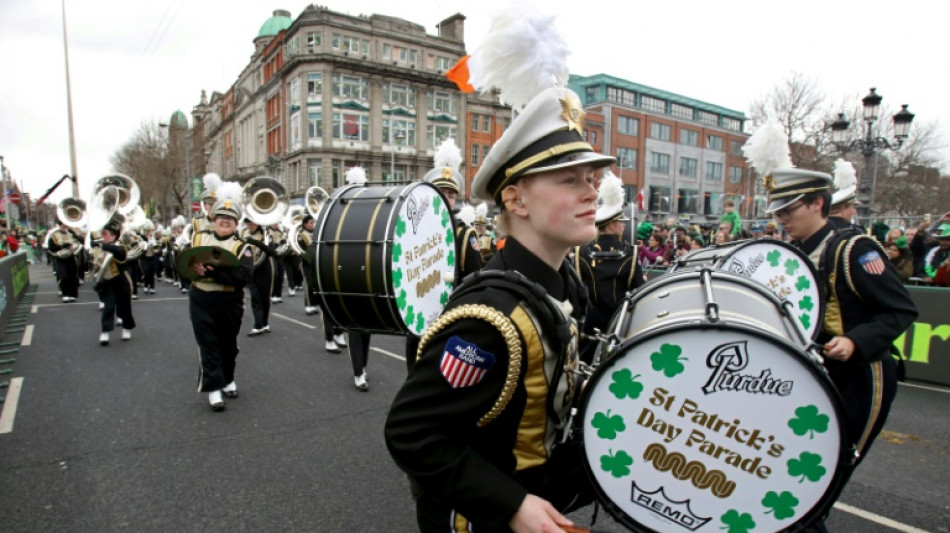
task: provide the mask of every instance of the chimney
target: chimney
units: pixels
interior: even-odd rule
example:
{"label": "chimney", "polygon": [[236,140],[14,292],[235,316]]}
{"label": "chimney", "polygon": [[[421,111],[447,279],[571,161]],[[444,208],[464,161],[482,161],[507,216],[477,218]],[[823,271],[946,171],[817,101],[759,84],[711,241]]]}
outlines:
{"label": "chimney", "polygon": [[438,30],[438,36],[442,38],[448,39],[462,43],[464,43],[464,21],[466,17],[460,13],[456,13],[440,22],[437,26]]}

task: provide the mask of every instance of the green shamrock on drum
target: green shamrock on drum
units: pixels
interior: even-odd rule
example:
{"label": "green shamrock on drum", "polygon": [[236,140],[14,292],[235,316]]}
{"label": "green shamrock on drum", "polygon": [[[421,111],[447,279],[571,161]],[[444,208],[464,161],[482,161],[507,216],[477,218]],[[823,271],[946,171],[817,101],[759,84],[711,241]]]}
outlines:
{"label": "green shamrock on drum", "polygon": [[653,369],[657,371],[662,371],[666,377],[671,378],[681,373],[686,369],[680,361],[688,361],[688,358],[680,358],[682,351],[681,346],[664,343],[660,348],[659,352],[654,352],[650,355]]}
{"label": "green shamrock on drum", "polygon": [[622,432],[627,428],[623,419],[620,415],[611,415],[609,408],[605,413],[597,412],[591,421],[593,427],[598,429],[597,434],[598,438],[611,440],[615,439],[618,433]]}
{"label": "green shamrock on drum", "polygon": [[638,399],[645,386],[636,380],[640,377],[640,373],[633,377],[631,369],[622,369],[615,372],[611,375],[613,381],[607,389],[618,399],[623,399],[626,397],[633,399]]}
{"label": "green shamrock on drum", "polygon": [[795,512],[795,506],[799,505],[799,501],[791,492],[784,491],[779,494],[773,491],[769,491],[761,502],[763,506],[769,509],[766,513],[774,513],[775,519],[782,520],[794,516]]}
{"label": "green shamrock on drum", "polygon": [[822,456],[808,452],[802,452],[797,459],[795,458],[791,459],[787,462],[788,474],[793,477],[800,477],[799,483],[802,483],[806,478],[810,481],[815,482],[819,481],[827,471],[825,467],[821,466]]}
{"label": "green shamrock on drum", "polygon": [[620,478],[630,474],[630,467],[634,461],[632,456],[621,450],[614,454],[612,450],[608,450],[609,455],[602,455],[600,458],[602,471],[608,472],[616,478]]}
{"label": "green shamrock on drum", "polygon": [[818,407],[814,405],[800,406],[795,411],[796,417],[789,420],[788,425],[796,435],[802,436],[808,433],[810,439],[814,439],[814,432],[823,433],[827,431],[830,419],[828,415],[820,413]]}
{"label": "green shamrock on drum", "polygon": [[736,509],[731,509],[721,516],[722,523],[726,526],[719,529],[726,529],[728,533],[747,533],[755,528],[756,525],[752,517],[749,513],[744,513],[740,514]]}
{"label": "green shamrock on drum", "polygon": [[766,256],[767,260],[772,267],[777,267],[779,264],[781,256],[781,252],[777,250],[774,250],[769,252]]}

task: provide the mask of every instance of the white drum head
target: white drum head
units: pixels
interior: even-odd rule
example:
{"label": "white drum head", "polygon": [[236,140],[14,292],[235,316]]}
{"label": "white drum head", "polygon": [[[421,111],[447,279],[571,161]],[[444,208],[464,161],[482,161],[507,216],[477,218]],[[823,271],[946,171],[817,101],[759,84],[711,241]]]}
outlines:
{"label": "white drum head", "polygon": [[729,325],[700,329],[680,326],[661,329],[624,345],[597,371],[587,386],[581,418],[585,459],[601,500],[612,515],[629,528],[654,531],[727,531],[772,532],[811,522],[832,504],[842,482],[843,417],[840,401],[826,377],[793,344],[743,325]]}

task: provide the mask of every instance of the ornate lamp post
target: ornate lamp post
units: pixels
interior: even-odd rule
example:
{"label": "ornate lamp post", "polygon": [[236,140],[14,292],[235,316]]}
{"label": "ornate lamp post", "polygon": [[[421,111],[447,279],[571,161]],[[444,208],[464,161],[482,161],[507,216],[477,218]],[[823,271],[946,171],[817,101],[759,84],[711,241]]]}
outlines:
{"label": "ornate lamp post", "polygon": [[870,220],[873,192],[871,178],[868,172],[872,165],[871,157],[885,149],[898,150],[908,137],[911,124],[915,115],[907,110],[908,105],[902,105],[902,109],[892,117],[894,128],[894,137],[892,141],[885,138],[873,136],[873,125],[877,121],[882,97],[876,93],[876,88],[871,88],[869,94],[862,99],[863,109],[863,118],[866,124],[865,137],[851,140],[850,123],[843,113],[839,113],[837,120],[831,124],[833,142],[842,153],[853,151],[860,151],[865,157],[865,168],[861,175],[858,188],[858,218],[866,221]]}

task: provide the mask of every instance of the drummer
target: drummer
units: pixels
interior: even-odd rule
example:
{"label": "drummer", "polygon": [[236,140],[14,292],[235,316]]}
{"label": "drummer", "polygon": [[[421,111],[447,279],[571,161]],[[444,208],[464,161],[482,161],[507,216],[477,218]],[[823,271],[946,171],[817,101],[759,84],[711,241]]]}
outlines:
{"label": "drummer", "polygon": [[848,417],[847,436],[849,445],[855,447],[852,469],[864,458],[884,424],[897,389],[896,364],[891,352],[894,342],[913,322],[917,315],[915,306],[879,244],[853,227],[833,224],[828,218],[832,200],[832,180],[828,174],[798,169],[778,169],[766,176],[769,198],[767,210],[793,239],[792,243],[808,256],[826,282],[827,304],[822,331],[818,339],[829,375],[841,394]]}
{"label": "drummer", "polygon": [[[583,111],[578,96],[566,88],[550,88],[535,96],[492,148],[474,179],[473,192],[478,198],[494,199],[508,237],[506,245],[490,260],[481,274],[456,288],[440,318],[429,327],[420,342],[417,360],[395,399],[386,423],[385,438],[394,460],[410,477],[416,497],[418,525],[422,532],[475,531],[558,531],[572,523],[560,513],[592,501],[584,489],[590,487],[576,456],[564,456],[553,446],[570,410],[575,389],[571,372],[577,361],[577,321],[584,311],[586,290],[565,258],[572,247],[589,243],[596,237],[596,170],[614,162],[615,158],[595,153],[584,139]],[[465,379],[452,369],[468,369]]]}

